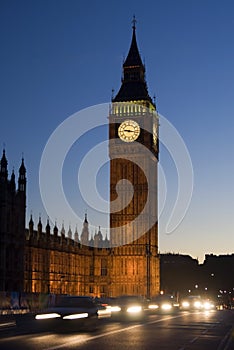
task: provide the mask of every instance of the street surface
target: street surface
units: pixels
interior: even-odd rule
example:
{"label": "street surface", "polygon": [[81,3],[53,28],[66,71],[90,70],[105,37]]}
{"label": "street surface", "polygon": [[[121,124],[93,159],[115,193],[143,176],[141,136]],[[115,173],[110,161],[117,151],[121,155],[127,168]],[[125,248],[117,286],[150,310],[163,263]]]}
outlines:
{"label": "street surface", "polygon": [[118,350],[149,350],[153,349],[166,350],[234,350],[233,344],[229,335],[233,334],[232,327],[234,323],[234,310],[224,310],[222,311],[203,311],[189,312],[185,311],[167,315],[149,315],[144,322],[117,322],[110,319],[100,320],[100,328],[93,332],[78,331],[75,333],[37,332],[33,331],[30,324],[25,324],[23,329],[18,329],[13,322],[2,322],[0,329],[0,350],[51,350],[64,349],[107,350],[105,349]]}

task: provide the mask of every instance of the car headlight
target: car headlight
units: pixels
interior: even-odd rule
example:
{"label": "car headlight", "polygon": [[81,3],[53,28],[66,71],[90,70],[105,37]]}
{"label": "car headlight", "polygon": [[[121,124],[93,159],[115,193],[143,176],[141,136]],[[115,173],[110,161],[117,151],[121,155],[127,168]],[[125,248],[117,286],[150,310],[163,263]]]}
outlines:
{"label": "car headlight", "polygon": [[182,307],[187,308],[190,306],[189,302],[187,301],[183,301],[182,303]]}
{"label": "car headlight", "polygon": [[213,308],[214,308],[214,304],[210,302],[204,302],[203,307],[205,308],[203,309],[209,310]]}
{"label": "car headlight", "polygon": [[46,314],[37,314],[35,317],[35,319],[39,320],[46,319],[60,318],[62,316],[57,313],[48,313]]}
{"label": "car headlight", "polygon": [[63,317],[63,319],[71,319],[69,320],[77,319],[86,318],[88,317],[88,313],[81,313],[79,314],[74,314],[68,315]]}
{"label": "car headlight", "polygon": [[140,306],[130,306],[132,307],[128,307],[127,310],[128,313],[137,313],[142,311],[142,307]]}
{"label": "car headlight", "polygon": [[200,308],[201,306],[201,302],[199,301],[195,301],[194,304],[195,309],[196,308]]}
{"label": "car headlight", "polygon": [[121,308],[118,306],[111,306],[111,312],[117,312],[121,311]]}
{"label": "car headlight", "polygon": [[148,307],[150,309],[157,309],[160,307],[156,304],[149,304]]}
{"label": "car headlight", "polygon": [[172,307],[172,305],[168,303],[164,303],[161,305],[161,309],[165,310],[166,311],[170,310]]}
{"label": "car headlight", "polygon": [[206,310],[210,309],[211,305],[209,302],[204,302],[203,306],[205,310],[206,308]]}

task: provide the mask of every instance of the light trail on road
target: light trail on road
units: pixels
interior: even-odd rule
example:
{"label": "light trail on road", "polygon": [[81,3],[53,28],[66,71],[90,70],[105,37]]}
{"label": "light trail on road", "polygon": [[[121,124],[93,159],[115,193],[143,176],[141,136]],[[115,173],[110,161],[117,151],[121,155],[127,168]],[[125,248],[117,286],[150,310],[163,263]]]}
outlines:
{"label": "light trail on road", "polygon": [[103,333],[98,335],[90,336],[84,339],[77,339],[70,342],[67,342],[63,344],[56,346],[49,347],[42,349],[45,350],[55,350],[64,348],[68,346],[68,345],[71,346],[85,343],[86,342],[100,338],[105,337],[119,333],[125,332],[130,330],[144,326],[147,324],[151,324],[163,322],[167,320],[170,320],[176,318],[180,318],[184,316],[182,315],[179,315],[175,316],[170,316],[156,320],[143,323],[130,326],[121,329],[115,330],[108,332]]}

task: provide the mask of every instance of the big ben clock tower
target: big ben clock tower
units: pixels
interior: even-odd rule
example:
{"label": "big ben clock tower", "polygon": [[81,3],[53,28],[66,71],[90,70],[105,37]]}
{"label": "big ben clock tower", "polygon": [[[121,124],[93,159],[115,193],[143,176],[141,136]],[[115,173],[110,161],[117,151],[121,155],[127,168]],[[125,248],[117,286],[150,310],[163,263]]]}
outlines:
{"label": "big ben clock tower", "polygon": [[111,254],[110,295],[115,296],[123,294],[140,295],[149,297],[159,293],[159,272],[158,237],[157,197],[158,177],[157,169],[158,161],[158,116],[155,104],[149,95],[145,78],[145,68],[140,56],[136,39],[136,28],[134,19],[131,45],[126,59],[123,64],[123,74],[121,88],[112,100],[109,117],[109,145],[110,167],[110,232]]}

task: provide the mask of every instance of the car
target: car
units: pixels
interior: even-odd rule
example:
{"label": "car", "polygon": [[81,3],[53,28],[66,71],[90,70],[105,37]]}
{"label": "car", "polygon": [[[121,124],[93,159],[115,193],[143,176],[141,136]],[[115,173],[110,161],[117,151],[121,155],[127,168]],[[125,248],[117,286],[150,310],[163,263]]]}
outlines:
{"label": "car", "polygon": [[57,301],[55,305],[35,314],[34,317],[35,324],[38,328],[42,328],[51,329],[55,331],[67,330],[72,331],[76,331],[82,329],[89,330],[91,331],[96,329],[98,325],[99,314],[99,308],[92,298],[87,296],[62,296]]}
{"label": "car", "polygon": [[151,298],[148,302],[148,306],[147,306],[149,314],[150,313],[156,313],[154,312],[163,313],[169,313],[174,312],[179,309],[178,308],[179,305],[175,299],[172,295],[167,295],[161,294]]}
{"label": "car", "polygon": [[98,319],[107,318],[111,317],[111,313],[110,298],[100,298],[96,297],[95,296],[94,301],[97,306],[98,310]]}
{"label": "car", "polygon": [[201,310],[203,307],[203,303],[202,298],[198,295],[190,295],[186,297],[181,299],[180,304],[180,309],[183,310]]}
{"label": "car", "polygon": [[209,298],[205,298],[204,300],[203,298],[202,305],[203,310],[215,310],[216,308],[216,304],[213,300]]}
{"label": "car", "polygon": [[138,296],[132,295],[124,295],[114,298],[112,298],[110,302],[111,310],[111,317],[116,320],[116,319],[122,321],[127,321],[144,320],[145,316],[146,316],[145,311],[145,304],[144,299]]}

